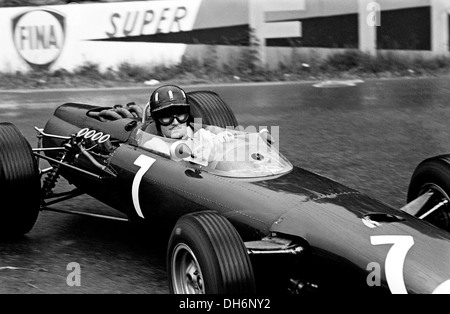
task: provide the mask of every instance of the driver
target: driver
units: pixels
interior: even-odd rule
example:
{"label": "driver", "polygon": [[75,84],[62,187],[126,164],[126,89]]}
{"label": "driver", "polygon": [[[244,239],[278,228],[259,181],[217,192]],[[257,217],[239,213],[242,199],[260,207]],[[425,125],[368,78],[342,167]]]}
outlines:
{"label": "driver", "polygon": [[[195,132],[189,123],[190,113],[190,105],[185,91],[176,85],[163,85],[155,90],[151,95],[150,100],[150,113],[154,121],[158,135],[168,138],[185,140],[195,156],[204,160],[213,160],[215,144],[222,144],[233,140],[233,133],[221,130],[217,133],[210,132],[215,129],[208,130],[202,127]],[[144,144],[144,147],[158,151],[167,152],[168,147],[161,147],[161,142],[156,139],[152,139]]]}
{"label": "driver", "polygon": [[158,88],[151,94],[150,101],[150,113],[155,123],[158,135],[175,139],[187,139],[188,133],[192,133],[192,129],[188,127],[188,122],[190,115],[190,106],[185,91],[174,85],[165,85]]}

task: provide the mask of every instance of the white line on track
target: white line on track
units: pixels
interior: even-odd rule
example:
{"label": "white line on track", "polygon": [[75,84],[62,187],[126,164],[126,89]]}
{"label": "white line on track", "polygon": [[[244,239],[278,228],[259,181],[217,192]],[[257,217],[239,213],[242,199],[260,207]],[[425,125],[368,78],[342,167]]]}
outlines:
{"label": "white line on track", "polygon": [[[161,82],[160,84],[154,85],[145,85],[110,87],[100,87],[78,88],[63,88],[29,89],[16,89],[0,90],[0,94],[12,93],[21,94],[31,93],[62,92],[78,92],[101,91],[108,91],[123,90],[136,91],[152,89],[164,84],[169,84],[169,82]],[[228,87],[233,86],[237,87],[260,86],[292,85],[308,85],[319,84],[325,80],[308,80],[306,81],[290,81],[268,82],[247,82],[225,83],[197,84],[184,84],[180,83],[178,84],[184,88],[203,88]],[[425,80],[436,77],[433,77],[422,76],[424,77],[402,77],[380,78],[370,78],[364,80],[367,81],[388,81],[411,80]]]}
{"label": "white line on track", "polygon": [[[3,93],[15,93],[19,94],[34,93],[57,92],[78,92],[101,91],[128,90],[128,91],[153,89],[157,87],[164,84],[160,84],[149,86],[133,86],[125,87],[127,86],[111,87],[100,87],[78,88],[59,88],[37,89],[16,89],[0,90],[0,94]],[[259,86],[265,86],[288,85],[306,85],[316,83],[319,81],[288,81],[286,82],[259,82],[237,83],[227,83],[205,84],[190,84],[182,85],[184,89],[191,88],[223,87],[234,86],[238,87]]]}

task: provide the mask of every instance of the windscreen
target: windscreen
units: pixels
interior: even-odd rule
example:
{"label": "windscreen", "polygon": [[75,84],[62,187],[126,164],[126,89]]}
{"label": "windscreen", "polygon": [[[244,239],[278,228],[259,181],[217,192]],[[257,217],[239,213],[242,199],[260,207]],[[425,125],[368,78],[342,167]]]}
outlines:
{"label": "windscreen", "polygon": [[213,160],[208,165],[208,171],[222,176],[239,177],[258,177],[278,175],[288,172],[292,169],[291,163],[283,156],[279,152],[276,148],[271,146],[261,137],[259,133],[235,133],[232,141],[226,142],[217,146],[215,150],[215,154]]}
{"label": "windscreen", "polygon": [[[259,133],[251,133],[227,130],[214,127],[214,134],[209,131],[197,131],[192,133],[190,138],[184,140],[170,139],[147,133],[142,131],[138,131],[137,138],[138,146],[172,159],[176,162],[187,162],[198,168],[209,173],[221,176],[240,178],[256,178],[281,175],[292,170],[293,166],[278,150],[274,145],[270,145],[266,138]],[[181,159],[174,156],[174,146],[184,142],[192,151],[192,156]],[[233,135],[225,141],[217,140],[221,133],[226,131]]]}

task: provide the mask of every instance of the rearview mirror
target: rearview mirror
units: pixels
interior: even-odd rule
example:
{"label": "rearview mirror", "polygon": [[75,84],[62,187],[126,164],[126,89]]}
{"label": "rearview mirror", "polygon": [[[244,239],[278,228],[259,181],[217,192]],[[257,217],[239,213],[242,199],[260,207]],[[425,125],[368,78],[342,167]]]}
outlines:
{"label": "rearview mirror", "polygon": [[183,141],[178,141],[174,143],[173,143],[170,148],[170,156],[172,160],[176,161],[180,161],[184,159],[184,158],[191,157],[192,153],[192,152],[188,145]]}
{"label": "rearview mirror", "polygon": [[275,140],[271,135],[267,129],[264,129],[259,132],[259,133],[262,138],[268,145],[272,145],[275,144]]}

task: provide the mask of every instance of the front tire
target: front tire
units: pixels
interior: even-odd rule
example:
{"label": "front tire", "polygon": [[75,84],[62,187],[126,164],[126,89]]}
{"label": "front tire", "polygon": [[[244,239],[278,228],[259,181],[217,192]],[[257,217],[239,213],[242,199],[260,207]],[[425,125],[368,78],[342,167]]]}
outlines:
{"label": "front tire", "polygon": [[169,278],[169,287],[171,292],[177,294],[255,294],[255,283],[252,266],[244,244],[236,230],[227,219],[213,212],[200,212],[186,215],[180,218],[173,230],[169,242],[167,256],[167,266]]}
{"label": "front tire", "polygon": [[34,225],[37,219],[40,207],[40,183],[39,172],[37,162],[33,155],[31,147],[27,141],[17,128],[13,124],[7,123],[0,123],[0,192],[3,196],[1,201],[0,224],[0,236],[5,237],[14,237],[22,235],[30,231]]}
{"label": "front tire", "polygon": [[434,207],[442,202],[447,202],[447,204],[442,206],[437,210],[423,219],[444,230],[450,231],[450,155],[443,155],[427,159],[418,165],[413,174],[408,188],[407,201],[410,202],[426,192],[432,191],[433,195],[424,206],[416,215],[419,217],[424,214]]}

